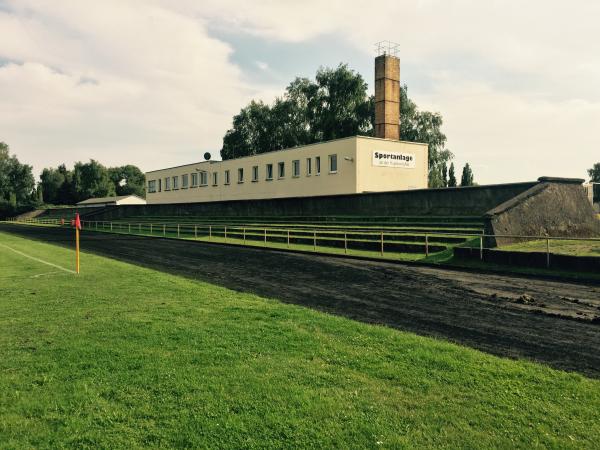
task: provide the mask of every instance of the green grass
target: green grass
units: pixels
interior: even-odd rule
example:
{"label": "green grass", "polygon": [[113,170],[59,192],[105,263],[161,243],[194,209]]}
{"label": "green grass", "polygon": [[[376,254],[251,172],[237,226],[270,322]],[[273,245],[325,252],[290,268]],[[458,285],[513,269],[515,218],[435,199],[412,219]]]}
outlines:
{"label": "green grass", "polygon": [[[559,254],[579,256],[600,256],[600,240],[550,240],[550,252],[554,254]],[[502,246],[498,250],[529,252],[546,252],[546,240],[535,240],[531,241]]]}
{"label": "green grass", "polygon": [[[441,341],[353,321],[84,253],[81,276],[69,274],[0,248],[0,440],[2,448],[100,447],[104,448],[175,447],[244,448],[396,448],[400,447],[443,448],[592,448],[600,441],[600,382],[528,362],[503,359]],[[72,267],[73,253],[67,249],[0,234],[0,243],[55,264]]]}

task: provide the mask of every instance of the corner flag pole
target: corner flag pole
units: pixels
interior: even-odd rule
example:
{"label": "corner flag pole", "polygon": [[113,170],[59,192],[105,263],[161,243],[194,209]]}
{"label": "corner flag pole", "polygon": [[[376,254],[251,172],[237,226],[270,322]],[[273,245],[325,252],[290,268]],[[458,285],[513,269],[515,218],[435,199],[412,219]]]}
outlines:
{"label": "corner flag pole", "polygon": [[75,219],[74,223],[76,232],[76,273],[79,274],[80,272],[80,234],[81,224],[80,220],[79,213],[76,213]]}

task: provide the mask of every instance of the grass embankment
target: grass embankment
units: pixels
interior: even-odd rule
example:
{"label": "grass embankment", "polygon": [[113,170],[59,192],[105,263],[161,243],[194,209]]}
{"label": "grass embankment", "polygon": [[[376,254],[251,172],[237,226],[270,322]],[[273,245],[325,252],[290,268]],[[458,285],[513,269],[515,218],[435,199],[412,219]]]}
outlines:
{"label": "grass embankment", "polygon": [[[472,448],[594,447],[600,439],[600,382],[527,362],[502,359],[452,344],[376,326],[361,323],[83,253],[81,275],[75,276],[0,247],[0,440],[3,448],[104,447],[169,447],[258,448],[281,447],[364,448],[421,447]],[[73,253],[67,249],[0,234],[0,244],[68,268],[72,265]]]}
{"label": "grass embankment", "polygon": [[[560,254],[578,256],[600,256],[600,240],[550,240],[550,252],[553,254]],[[502,246],[498,248],[500,250],[526,252],[546,252],[546,240],[536,240]]]}

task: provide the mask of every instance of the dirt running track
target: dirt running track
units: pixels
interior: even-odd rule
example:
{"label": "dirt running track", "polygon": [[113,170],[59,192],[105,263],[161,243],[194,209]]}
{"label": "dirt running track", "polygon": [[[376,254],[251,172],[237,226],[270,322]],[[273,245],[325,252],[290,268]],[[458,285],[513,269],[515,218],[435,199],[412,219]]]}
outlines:
{"label": "dirt running track", "polygon": [[[83,232],[82,250],[243,291],[340,315],[365,322],[382,324],[423,335],[441,338],[497,355],[535,360],[557,368],[579,372],[600,379],[600,287],[596,286],[499,275],[492,275],[309,255],[152,238]],[[52,242],[62,245],[72,245],[72,230],[8,224],[0,224],[0,230],[29,238]]]}

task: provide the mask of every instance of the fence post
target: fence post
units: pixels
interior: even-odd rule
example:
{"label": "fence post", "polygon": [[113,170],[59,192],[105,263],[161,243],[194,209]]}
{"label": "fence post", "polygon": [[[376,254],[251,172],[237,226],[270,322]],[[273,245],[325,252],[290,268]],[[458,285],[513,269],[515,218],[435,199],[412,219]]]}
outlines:
{"label": "fence post", "polygon": [[113,229],[113,224],[114,223],[110,222],[110,230],[112,233]]}
{"label": "fence post", "polygon": [[179,239],[180,235],[180,226],[178,223],[177,228],[177,236]]}
{"label": "fence post", "polygon": [[313,250],[316,251],[317,243],[316,230],[313,231],[314,235],[314,243],[313,241],[314,245]]}
{"label": "fence post", "polygon": [[209,240],[211,240],[212,236],[212,225],[209,225]]}
{"label": "fence post", "polygon": [[153,224],[150,224],[150,235],[154,234],[153,233]]}
{"label": "fence post", "polygon": [[196,240],[198,236],[197,235],[197,225],[195,225],[194,228],[194,234]]}
{"label": "fence post", "polygon": [[347,232],[345,232],[344,235],[344,253],[347,254],[348,247],[347,246]]}
{"label": "fence post", "polygon": [[381,237],[380,241],[381,245],[380,252],[382,257],[384,254],[384,234],[382,230],[381,232]]}
{"label": "fence post", "polygon": [[483,261],[483,236],[480,236],[480,260]]}
{"label": "fence post", "polygon": [[224,238],[226,242],[227,236],[227,226],[225,226],[224,229]]}
{"label": "fence post", "polygon": [[290,246],[290,231],[288,228],[287,233],[287,248],[291,247]]}
{"label": "fence post", "polygon": [[163,237],[167,236],[166,235],[166,224],[163,224]]}
{"label": "fence post", "polygon": [[425,238],[425,254],[427,258],[429,255],[429,247],[428,236],[426,233]]}
{"label": "fence post", "polygon": [[547,236],[546,241],[546,267],[549,268],[550,268],[550,250],[549,239]]}
{"label": "fence post", "polygon": [[264,245],[267,246],[267,230],[265,227],[264,232]]}
{"label": "fence post", "polygon": [[245,246],[246,243],[246,229],[244,226],[243,231],[243,242]]}

